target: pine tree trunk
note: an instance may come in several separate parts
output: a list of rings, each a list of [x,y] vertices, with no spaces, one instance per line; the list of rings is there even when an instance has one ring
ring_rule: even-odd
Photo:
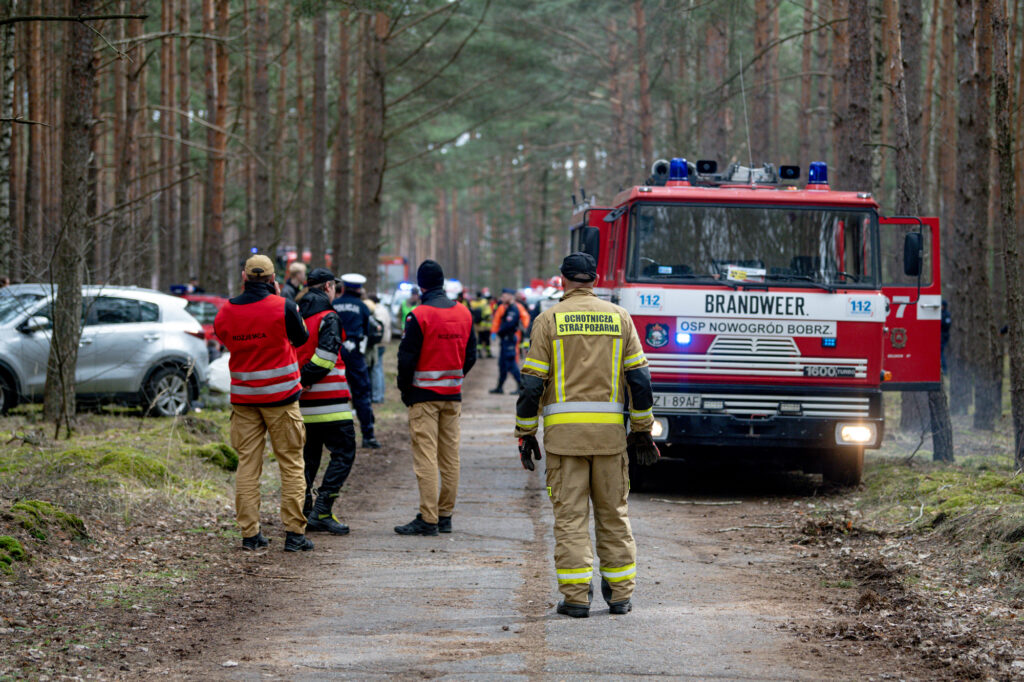
[[[284,208],[282,202],[283,177],[287,167],[287,161],[284,154],[284,143],[287,130],[285,123],[287,111],[286,87],[287,80],[288,52],[287,47],[280,54],[278,69],[278,86],[276,96],[274,135],[274,153],[271,171],[271,195],[273,236],[271,244],[280,244],[285,234]],[[290,35],[290,13],[285,11],[282,26],[282,35]]]
[[[26,249],[22,256],[26,261],[25,271],[32,273],[39,272],[38,250],[44,239],[43,228],[43,199],[42,186],[44,175],[44,127],[30,124],[28,132],[28,145],[26,157],[24,217]],[[41,22],[31,22],[28,26],[28,58],[27,71],[28,107],[27,117],[31,120],[46,121],[42,91],[45,81],[42,64],[43,48]],[[34,0],[29,11],[36,12],[43,11],[41,0]]]
[[[647,27],[644,6],[644,0],[634,0],[633,7],[636,26],[637,50],[637,65],[639,85],[639,93],[640,115],[639,119],[642,150],[642,165],[645,170],[650,169],[653,163],[654,134],[653,128],[649,69],[647,59],[647,50],[646,35]]]
[[[799,121],[813,121],[811,106],[813,79],[811,72],[812,66],[812,43],[813,37],[812,30],[814,19],[814,4],[809,1],[804,10],[803,23],[803,35],[801,51],[800,98]],[[805,130],[799,137],[799,151],[798,162],[801,167],[807,168],[811,160],[811,147],[813,139],[809,130]]]
[[[337,109],[338,113],[338,127],[333,164],[334,186],[334,218],[331,239],[336,270],[351,261],[351,251],[350,152],[349,75],[349,13],[343,9],[339,22],[338,89]]]
[[[306,154],[308,147],[307,121],[304,58],[304,33],[301,19],[296,17],[294,29],[294,42],[299,48],[295,53],[295,115],[296,146],[295,193],[294,208],[290,212],[292,219],[290,230],[292,242],[297,246],[300,259],[304,257],[305,250],[311,248],[311,231],[309,227],[310,206],[306,196],[306,179],[309,173],[306,163]]]
[[[849,65],[849,52],[850,36],[848,30],[838,30],[833,32],[832,54],[832,145],[834,164],[838,173],[849,173],[844,165],[848,151],[848,128],[850,124],[848,108],[849,93],[846,87],[846,76]],[[838,20],[849,15],[849,0],[835,0],[832,9],[832,20]],[[845,187],[848,183],[842,183]]]
[[[871,113],[869,106],[871,99],[871,85],[874,79],[871,56],[872,30],[868,3],[850,0],[849,5],[849,58],[845,74],[845,84],[846,96],[844,122],[844,137],[838,156],[837,180],[835,184],[844,189],[866,191],[872,191],[872,157],[870,145]]]
[[[729,85],[723,85],[723,91],[706,103],[707,111],[703,124],[699,126],[700,157],[717,160],[724,165],[732,155],[729,147],[727,121],[728,113]],[[711,81],[720,83],[726,80],[728,67],[729,23],[724,15],[714,14],[707,19],[703,52],[706,59],[705,71]],[[681,127],[686,128],[685,121]]]
[[[993,60],[996,144],[1000,198],[1000,210],[997,218],[998,230],[1003,234],[1006,283],[1007,320],[1009,329],[1011,410],[1013,421],[1015,469],[1024,468],[1024,277],[1021,272],[1024,261],[1021,256],[1016,217],[1016,190],[1013,163],[1014,145],[1010,107],[999,104],[1012,101],[1010,87],[1009,51],[1007,43],[1008,24],[1002,4],[997,1],[992,10]]]
[[[0,93],[0,276],[9,276],[13,269],[13,255],[12,246],[14,241],[11,183],[12,171],[11,158],[14,99],[14,67],[15,39],[14,24],[9,24],[0,29],[2,40],[2,56],[0,56],[0,75],[2,82]],[[6,17],[13,16],[15,9],[15,0],[4,0],[0,5],[0,15]]]
[[[91,227],[87,213],[88,195],[88,169],[91,146],[92,105],[94,73],[92,48],[94,32],[82,22],[66,22],[64,45],[66,54],[63,85],[62,158],[62,230],[55,230],[54,237],[57,241],[54,269],[58,289],[53,314],[53,327],[44,393],[44,417],[55,424],[55,433],[59,435],[62,429],[69,436],[75,413],[75,373],[81,329],[83,268]],[[89,15],[93,10],[94,0],[72,0],[70,10],[76,15]]]
[[[207,274],[214,291],[227,291],[226,279],[223,235],[224,231],[227,167],[227,132],[228,66],[227,40],[230,36],[229,23],[229,0],[216,0],[217,16],[217,31],[222,40],[218,41],[215,48],[216,64],[216,93],[215,124],[217,128],[214,138],[214,170],[212,188],[214,193],[211,204],[213,212],[211,223],[214,233],[209,242],[214,250],[211,259],[213,271]]]
[[[311,193],[310,220],[311,239],[309,244],[315,261],[322,262],[328,247],[327,237],[324,229],[326,157],[327,149],[327,94],[326,69],[327,47],[327,21],[326,12],[322,12],[313,19],[313,122],[311,140],[311,157],[313,166],[311,176],[313,185]]]
[[[181,276],[179,263],[182,244],[177,226],[176,211],[178,205],[176,187],[172,187],[174,180],[175,153],[173,140],[175,115],[171,111],[175,105],[175,75],[174,40],[169,34],[174,30],[174,2],[163,2],[161,17],[161,29],[166,35],[161,40],[160,66],[161,82],[159,122],[161,134],[159,168],[161,190],[159,198],[159,219],[157,227],[160,235],[161,251],[158,261],[160,265],[161,285],[167,285]]]
[[[188,116],[180,115],[178,119],[178,133],[180,140],[178,148],[178,174],[179,188],[178,229],[182,251],[186,257],[184,264],[191,270],[197,261],[192,215],[191,190],[192,183],[188,179],[191,173],[190,156],[190,121]],[[191,107],[190,54],[190,39],[181,37],[178,48],[178,109],[183,112],[189,112]],[[178,0],[178,29],[182,34],[189,33],[191,10],[191,0]],[[197,272],[185,272],[186,267],[182,267],[180,275],[191,278]]]
[[[270,179],[270,168],[274,162],[272,157],[274,138],[270,133],[271,123],[268,63],[269,19],[269,0],[257,0],[253,24],[255,51],[255,67],[253,89],[253,101],[256,135],[255,147],[257,158],[254,181],[255,204],[254,219],[255,245],[264,252],[273,255],[278,245],[273,226],[273,212]]]

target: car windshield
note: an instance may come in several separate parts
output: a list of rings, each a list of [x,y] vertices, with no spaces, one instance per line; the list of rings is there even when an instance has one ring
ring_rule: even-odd
[[[36,293],[24,293],[22,294],[4,295],[0,296],[0,324],[7,324],[13,321],[24,313],[38,301],[44,297],[40,294]]]
[[[697,280],[713,280],[732,285],[755,282],[788,283],[798,286],[842,287],[874,286],[877,279],[874,252],[877,217],[873,211],[827,208],[800,208],[788,206],[649,204],[639,203],[632,208],[627,273],[631,281],[690,282]]]

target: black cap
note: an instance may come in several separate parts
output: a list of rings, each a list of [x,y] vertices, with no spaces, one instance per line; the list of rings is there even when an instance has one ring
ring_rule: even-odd
[[[336,280],[335,275],[328,269],[318,267],[309,272],[306,278],[306,285],[310,287],[332,281]]]
[[[442,267],[435,261],[429,259],[422,262],[419,267],[417,273],[417,282],[421,289],[426,290],[438,288],[444,286],[444,275]]]
[[[561,274],[567,279],[576,282],[590,282],[596,279],[596,273],[597,265],[595,259],[589,254],[582,252],[574,252],[564,258],[560,270]]]

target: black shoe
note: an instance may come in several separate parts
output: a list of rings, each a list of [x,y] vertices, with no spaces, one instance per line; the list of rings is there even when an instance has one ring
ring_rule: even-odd
[[[307,551],[315,549],[313,543],[303,534],[295,533],[288,531],[286,534],[286,538],[284,547],[284,551],[288,552]]]
[[[438,535],[438,524],[433,524],[423,521],[421,514],[417,514],[416,518],[408,524],[394,527],[395,532],[401,535],[415,535],[434,536]]]
[[[452,533],[452,516],[438,516],[438,531],[441,533]]]
[[[364,437],[362,443],[362,448],[378,449],[382,448],[382,444],[373,436],[368,437]]]
[[[339,522],[332,512],[332,508],[337,495],[332,496],[321,491],[317,497],[316,503],[307,518],[306,532],[313,531],[327,532],[337,535],[347,535],[350,531],[348,526]]]
[[[567,603],[563,600],[559,602],[556,608],[557,613],[575,618],[585,618],[589,617],[589,606],[580,605]]]
[[[258,531],[256,535],[242,539],[242,543],[243,549],[253,551],[265,548],[269,545],[270,540],[264,536],[263,536],[261,531]]]
[[[495,388],[490,390],[489,393],[492,394],[504,394],[504,392],[502,388],[498,387]]]
[[[612,602],[612,588],[606,579],[602,578],[601,583],[601,588],[602,596],[608,605],[610,614],[617,615],[623,615],[627,614],[632,610],[631,599],[626,599],[619,602]]]

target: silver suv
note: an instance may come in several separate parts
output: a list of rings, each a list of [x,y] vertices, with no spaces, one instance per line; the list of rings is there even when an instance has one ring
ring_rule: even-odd
[[[149,414],[168,416],[186,413],[208,378],[207,352],[202,326],[185,310],[186,300],[148,289],[110,286],[85,286],[83,290],[83,324],[76,373],[76,394],[81,401],[115,402],[140,406]],[[0,413],[4,413],[20,401],[42,400],[50,344],[55,287],[45,284],[20,284],[0,289]]]

